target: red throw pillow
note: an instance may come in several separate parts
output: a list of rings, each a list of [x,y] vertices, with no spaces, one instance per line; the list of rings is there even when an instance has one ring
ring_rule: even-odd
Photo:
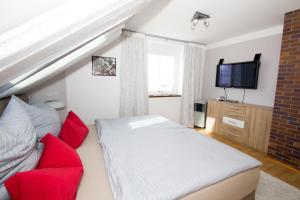
[[[82,167],[67,167],[65,168],[52,168],[38,169],[30,171],[17,173],[13,176],[6,180],[4,184],[10,195],[13,200],[72,200],[76,199],[77,189],[79,185],[82,175],[83,171]]]
[[[30,171],[17,173],[13,176],[6,180],[4,184],[10,195],[13,200],[72,200],[76,199],[77,190],[83,173],[83,169],[81,161],[76,151],[62,141],[51,134],[48,134],[41,139],[41,141],[44,145],[44,149],[36,169]]]
[[[87,127],[83,122],[73,111],[69,111],[67,118],[68,119],[69,119],[78,125],[82,127],[84,127],[88,132],[88,128]]]
[[[41,141],[44,145],[43,153],[42,154],[38,164],[36,168],[38,169],[43,168],[51,168],[72,167],[82,167],[82,164],[80,158],[75,150],[65,143],[51,134],[48,134],[42,138]]]
[[[89,131],[87,127],[76,114],[71,111],[70,111],[61,129],[59,136],[59,138],[69,145],[75,149],[79,147],[82,144],[86,137]]]

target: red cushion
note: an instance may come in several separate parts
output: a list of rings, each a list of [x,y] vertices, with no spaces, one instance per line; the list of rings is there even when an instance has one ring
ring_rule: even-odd
[[[30,171],[17,173],[13,176],[8,179],[4,183],[10,195],[13,200],[72,200],[76,199],[77,188],[78,188],[82,175],[83,171],[82,167],[70,167],[68,168],[52,168],[38,169]]]
[[[83,169],[81,161],[76,151],[62,141],[49,133],[41,139],[41,141],[44,145],[44,149],[36,169],[30,171],[17,173],[4,182],[5,185],[9,193],[13,200],[75,200],[77,191],[83,173]]]
[[[76,114],[71,111],[70,111],[61,129],[59,136],[59,138],[69,145],[75,149],[79,147],[82,144],[86,137],[89,131],[87,127],[80,119]]]
[[[68,119],[69,119],[78,125],[85,128],[87,131],[88,129],[87,127],[83,122],[73,111],[69,111],[67,118]]]
[[[44,145],[44,149],[38,164],[36,168],[38,169],[43,168],[52,168],[71,167],[81,167],[82,165],[81,161],[76,151],[68,145],[59,139],[54,136],[50,134],[48,134],[42,138],[41,141]]]

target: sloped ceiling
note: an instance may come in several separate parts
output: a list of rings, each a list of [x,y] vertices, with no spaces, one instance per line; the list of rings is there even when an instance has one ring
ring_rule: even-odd
[[[275,26],[283,24],[283,19],[284,13],[294,10],[300,9],[300,0],[154,0],[144,11],[137,15],[128,23],[127,28],[133,30],[168,37],[198,42],[208,44],[220,41],[229,38]],[[207,14],[211,16],[209,28],[205,28],[202,22],[199,22],[199,24],[195,31],[192,31],[190,21],[195,11],[199,11]]]
[[[48,9],[48,11],[42,14],[36,11],[36,17],[31,16],[21,24],[11,28],[0,35],[0,98],[29,88],[64,70],[78,60],[90,55],[98,49],[106,45],[121,35],[123,26],[131,17],[148,4],[151,0],[108,0],[104,1],[94,0],[73,0],[71,1],[66,1],[56,8]],[[8,19],[14,22],[12,14],[8,14]]]
[[[42,14],[60,6],[64,3],[71,0],[0,0],[0,34],[1,34],[10,30]]]

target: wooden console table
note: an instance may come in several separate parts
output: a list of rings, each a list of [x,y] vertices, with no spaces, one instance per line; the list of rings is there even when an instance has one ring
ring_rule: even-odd
[[[232,103],[224,101],[210,100],[208,102],[207,119],[206,126],[208,131],[214,132],[221,135],[238,142],[249,146],[254,148],[260,151],[267,152],[271,127],[272,115],[273,108],[269,107],[256,105],[241,103]]]

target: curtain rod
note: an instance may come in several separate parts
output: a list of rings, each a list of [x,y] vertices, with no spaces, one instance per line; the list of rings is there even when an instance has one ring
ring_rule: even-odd
[[[150,37],[158,38],[167,40],[171,40],[179,42],[188,43],[192,43],[200,45],[206,46],[206,44],[198,42],[192,41],[183,40],[172,38],[162,36],[151,34],[146,33],[142,32],[135,31],[127,29],[123,29],[124,31],[128,31],[129,32],[143,34]]]

